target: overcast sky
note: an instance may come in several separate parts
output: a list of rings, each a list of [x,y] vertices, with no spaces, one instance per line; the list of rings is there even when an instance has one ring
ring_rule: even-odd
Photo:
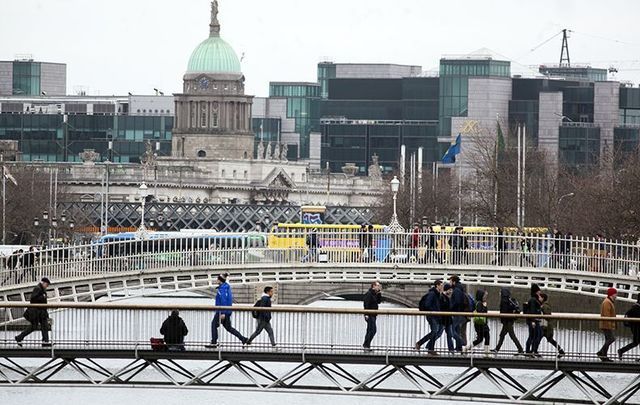
[[[512,61],[512,73],[525,73],[531,65],[558,62],[561,40],[559,36],[532,53],[532,49],[565,27],[575,31],[569,40],[572,63],[586,63],[606,67],[612,65],[619,68],[618,79],[640,82],[640,2],[616,0],[517,0],[453,0],[445,1],[409,0],[220,0],[221,36],[233,46],[239,56],[245,54],[242,67],[247,80],[247,93],[262,96],[268,95],[268,81],[316,81],[316,65],[318,61],[395,63],[421,65],[426,70],[435,70],[442,55],[468,53],[485,47]],[[208,34],[210,0],[0,0],[0,60],[13,60],[17,54],[31,54],[36,60],[62,62],[68,65],[68,89],[72,94],[80,85],[93,94],[151,94],[154,87],[169,93],[179,91],[190,53]]]

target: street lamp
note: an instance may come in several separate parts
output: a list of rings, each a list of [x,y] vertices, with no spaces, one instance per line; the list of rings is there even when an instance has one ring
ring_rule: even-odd
[[[144,182],[140,186],[138,192],[141,199],[141,209],[142,207],[141,216],[141,222],[137,232],[137,237],[141,239],[145,239],[148,233],[146,228],[144,219],[146,198],[148,195],[148,188]]]
[[[559,216],[560,205],[563,199],[568,197],[572,197],[575,196],[575,193],[571,192],[563,195],[557,200],[556,211],[555,219],[557,223],[557,221]]]
[[[399,190],[400,182],[395,175],[393,179],[390,183],[391,189],[393,196],[393,214],[389,226],[389,231],[392,233],[403,233],[404,229],[401,225],[398,220],[397,213],[397,194]]]

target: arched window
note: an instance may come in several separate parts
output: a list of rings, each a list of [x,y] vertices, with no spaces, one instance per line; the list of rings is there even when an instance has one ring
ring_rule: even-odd
[[[207,115],[206,106],[203,102],[202,104],[201,109],[201,115],[200,113],[201,119],[200,125],[202,128],[206,128],[207,126]]]
[[[203,150],[199,150],[197,153],[197,157],[200,158],[205,158],[206,156],[206,151]]]
[[[212,112],[211,120],[212,126],[213,128],[217,128],[219,125],[219,119],[217,110]]]

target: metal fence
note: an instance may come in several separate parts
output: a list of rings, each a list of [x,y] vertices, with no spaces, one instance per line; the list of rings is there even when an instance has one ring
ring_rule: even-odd
[[[617,338],[609,350],[609,357],[618,361],[618,350],[633,341],[631,329],[623,325],[628,319],[606,318],[590,315],[510,315],[491,313],[485,315],[490,332],[488,346],[482,340],[473,350],[469,347],[478,334],[474,331],[475,313],[429,313],[406,309],[371,311],[351,309],[274,306],[268,310],[272,315],[271,321],[277,345],[272,347],[264,331],[249,346],[219,327],[219,344],[213,348],[205,347],[211,341],[211,324],[216,310],[232,308],[203,305],[68,304],[47,305],[52,321],[50,329],[52,350],[151,350],[150,337],[162,338],[159,328],[172,310],[178,310],[188,329],[184,344],[187,351],[235,351],[239,350],[347,354],[356,352],[361,354],[366,327],[365,316],[377,316],[377,332],[371,346],[372,353],[382,355],[425,356],[427,352],[424,346],[418,351],[415,346],[417,341],[429,332],[428,315],[443,317],[448,321],[450,315],[461,316],[465,321],[463,332],[468,347],[462,352],[455,352],[445,331],[437,341],[433,355],[446,356],[478,356],[487,357],[520,355],[514,343],[508,336],[498,353],[492,352],[501,331],[503,320],[515,320],[515,336],[526,350],[529,320],[539,322],[545,333],[539,348],[540,358],[557,361],[598,361],[597,353],[605,340],[598,324],[605,320],[615,322]],[[17,349],[16,335],[27,323],[20,317],[28,304],[2,303],[0,309],[9,318],[8,311],[16,321],[4,322],[0,328],[0,349]],[[232,324],[246,339],[256,330],[256,322],[251,313],[268,309],[234,305],[230,318]],[[20,343],[25,348],[40,348],[42,343],[39,330]],[[637,349],[628,352],[622,357],[623,361],[640,361]],[[557,341],[557,346],[551,345],[551,341]]]
[[[165,237],[151,234],[146,238],[61,246],[15,253],[3,259],[0,265],[0,287],[33,283],[45,276],[57,280],[129,271],[200,268],[257,263],[285,264],[318,263],[363,263],[367,264],[388,263],[420,265],[425,264],[454,266],[495,266],[505,268],[519,268],[529,271],[540,269],[564,270],[601,275],[637,277],[640,264],[640,246],[635,244],[590,238],[557,238],[544,234],[518,235],[501,235],[482,233],[424,233],[420,232],[392,234],[383,230],[373,232],[313,230],[297,230],[293,229],[264,233],[226,233],[173,235]]]

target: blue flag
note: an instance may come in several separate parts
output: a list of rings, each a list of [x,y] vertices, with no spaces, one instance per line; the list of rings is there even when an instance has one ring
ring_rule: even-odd
[[[442,162],[448,164],[455,163],[456,159],[456,155],[460,153],[461,151],[461,134],[458,134],[458,135],[454,144],[449,147],[447,151],[442,158]]]

